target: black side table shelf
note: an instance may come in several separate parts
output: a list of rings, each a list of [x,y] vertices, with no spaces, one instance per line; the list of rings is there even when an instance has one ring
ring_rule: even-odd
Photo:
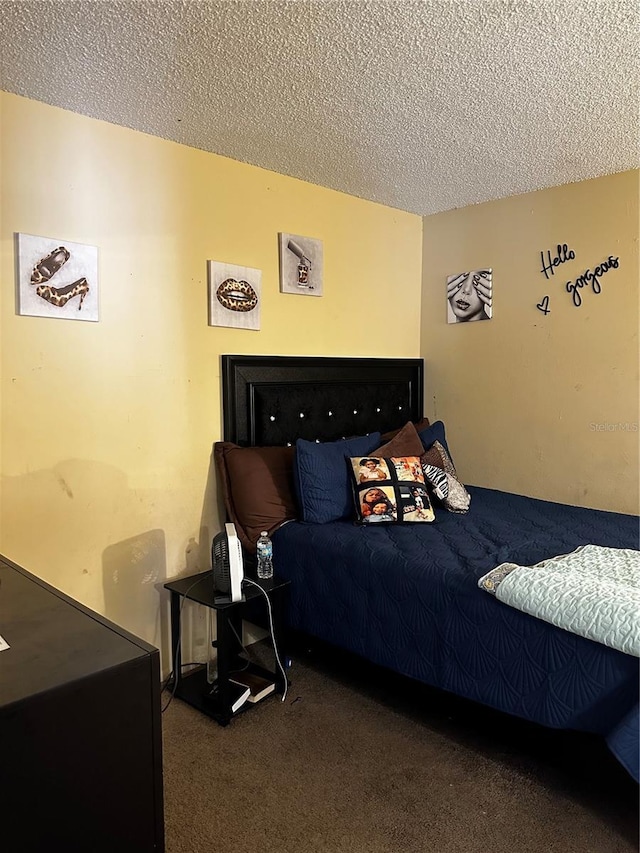
[[[239,669],[238,663],[246,664],[245,659],[239,656],[238,641],[234,633],[241,637],[242,621],[259,612],[268,626],[267,601],[262,592],[252,584],[243,583],[243,597],[241,601],[221,603],[215,599],[212,573],[207,571],[164,584],[170,593],[171,613],[171,635],[173,674],[170,687],[174,695],[216,720],[221,725],[226,726],[232,718],[230,680],[234,668]],[[185,598],[216,611],[217,678],[213,685],[207,682],[206,664],[182,676],[181,633],[181,618],[182,606]],[[271,605],[274,633],[277,649],[282,665],[286,666],[283,645],[283,618],[290,582],[275,577],[268,580],[254,580],[267,594]],[[283,695],[286,685],[286,677],[280,669],[274,649],[273,671],[266,670],[251,662],[248,669],[275,682],[275,692]]]

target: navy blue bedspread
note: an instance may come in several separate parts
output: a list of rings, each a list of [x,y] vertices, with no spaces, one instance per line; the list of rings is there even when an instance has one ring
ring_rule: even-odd
[[[477,587],[477,578],[504,561],[531,564],[589,543],[612,547],[639,548],[638,517],[557,504],[473,486],[470,513],[460,515],[437,509],[435,523],[359,527],[348,520],[320,525],[290,522],[274,534],[275,573],[292,581],[290,625],[410,677],[504,711],[550,727],[573,729],[602,734],[619,761],[638,780],[638,659],[553,626],[506,605]]]

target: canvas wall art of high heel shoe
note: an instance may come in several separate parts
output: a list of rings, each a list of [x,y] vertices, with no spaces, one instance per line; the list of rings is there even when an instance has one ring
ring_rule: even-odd
[[[97,247],[66,241],[57,241],[26,234],[17,234],[18,269],[18,313],[22,315],[55,317],[98,321],[97,281]]]

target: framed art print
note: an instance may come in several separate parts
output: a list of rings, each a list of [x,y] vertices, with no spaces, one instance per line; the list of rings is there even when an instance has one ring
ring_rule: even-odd
[[[448,276],[447,281],[447,323],[461,323],[492,319],[493,310],[492,269],[479,269]]]
[[[252,330],[260,330],[261,284],[261,270],[209,260],[208,265],[209,303],[209,325]]]
[[[321,240],[291,234],[279,233],[280,274],[280,290],[284,293],[294,293],[299,295],[318,296],[323,296],[323,246]]]
[[[21,315],[91,321],[99,321],[98,287],[98,248],[58,238],[50,238],[18,233],[16,237],[17,271],[17,313]]]

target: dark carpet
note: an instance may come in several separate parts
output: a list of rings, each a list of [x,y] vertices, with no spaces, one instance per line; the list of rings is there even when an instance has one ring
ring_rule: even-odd
[[[241,713],[226,728],[175,698],[163,715],[166,853],[245,853],[270,850],[288,853],[633,853],[638,850],[638,786],[618,764],[599,737],[544,729],[403,679],[344,655],[321,650],[297,652],[290,672],[291,686],[284,704],[275,695]]]

